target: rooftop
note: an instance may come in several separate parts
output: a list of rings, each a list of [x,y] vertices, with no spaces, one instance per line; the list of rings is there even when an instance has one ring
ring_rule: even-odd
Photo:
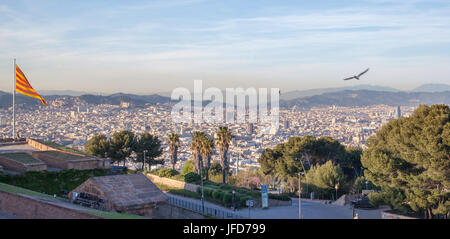
[[[150,181],[147,177],[142,174],[131,174],[127,175],[120,175],[97,177],[91,178],[102,190],[107,196],[108,200],[112,201],[115,205],[122,207],[122,206],[126,207],[160,202],[168,199],[160,190],[159,188]]]
[[[0,145],[0,154],[3,153],[7,153],[24,152],[31,152],[36,151],[36,149],[27,144],[17,144],[13,145]]]
[[[24,164],[41,163],[43,163],[42,162],[34,158],[30,155],[26,153],[20,152],[18,153],[0,153],[0,157],[2,157],[16,161]]]

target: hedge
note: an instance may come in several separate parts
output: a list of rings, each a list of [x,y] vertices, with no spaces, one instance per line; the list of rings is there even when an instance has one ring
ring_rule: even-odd
[[[268,197],[271,199],[279,200],[284,201],[290,201],[291,199],[288,195],[284,194],[268,194]]]

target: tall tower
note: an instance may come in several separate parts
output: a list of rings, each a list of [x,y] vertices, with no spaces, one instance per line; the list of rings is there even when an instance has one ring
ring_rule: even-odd
[[[247,134],[252,135],[254,132],[254,127],[252,123],[248,123],[247,126]]]
[[[396,115],[396,119],[402,118],[401,117],[401,110],[400,106],[397,106]]]

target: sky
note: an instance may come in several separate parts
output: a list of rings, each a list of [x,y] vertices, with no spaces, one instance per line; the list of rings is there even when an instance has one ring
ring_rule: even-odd
[[[266,88],[279,88],[284,91],[350,86],[365,84],[393,87],[402,90],[409,90],[425,83],[450,83],[450,0],[332,0],[314,1],[216,0],[92,1],[0,0],[0,90],[11,91],[13,84],[13,61],[14,57],[35,90],[68,90],[111,93],[121,92],[142,94],[168,92],[179,87],[193,88],[193,80],[203,80],[203,87],[232,88],[243,87]],[[360,72],[369,67],[370,71],[359,81],[343,81],[342,79]]]

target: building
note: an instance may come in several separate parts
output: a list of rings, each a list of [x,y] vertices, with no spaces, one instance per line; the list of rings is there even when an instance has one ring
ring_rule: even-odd
[[[401,118],[401,111],[400,106],[397,106],[396,113],[395,118],[396,116],[396,120],[397,119]]]
[[[153,216],[154,211],[158,206],[167,204],[168,199],[166,195],[145,176],[142,174],[128,174],[126,175],[119,175],[95,177],[89,179],[69,193],[69,197],[75,204],[79,199],[80,195],[83,195],[85,204],[91,203],[94,205],[100,203],[105,204],[101,207],[109,211],[114,211],[122,213],[135,214],[143,216]]]
[[[72,169],[85,170],[90,169],[101,168],[106,169],[110,168],[110,160],[106,158],[100,158],[79,153],[71,152],[70,149],[53,143],[49,144],[42,141],[27,138],[26,140],[19,141],[13,144],[2,144],[0,141],[0,163],[6,170],[23,173],[29,171],[38,171],[47,170],[48,167],[65,170]]]
[[[6,117],[0,116],[0,126],[6,126],[8,123],[8,119]]]
[[[252,123],[248,123],[247,126],[247,134],[251,135],[254,134],[254,125]]]

